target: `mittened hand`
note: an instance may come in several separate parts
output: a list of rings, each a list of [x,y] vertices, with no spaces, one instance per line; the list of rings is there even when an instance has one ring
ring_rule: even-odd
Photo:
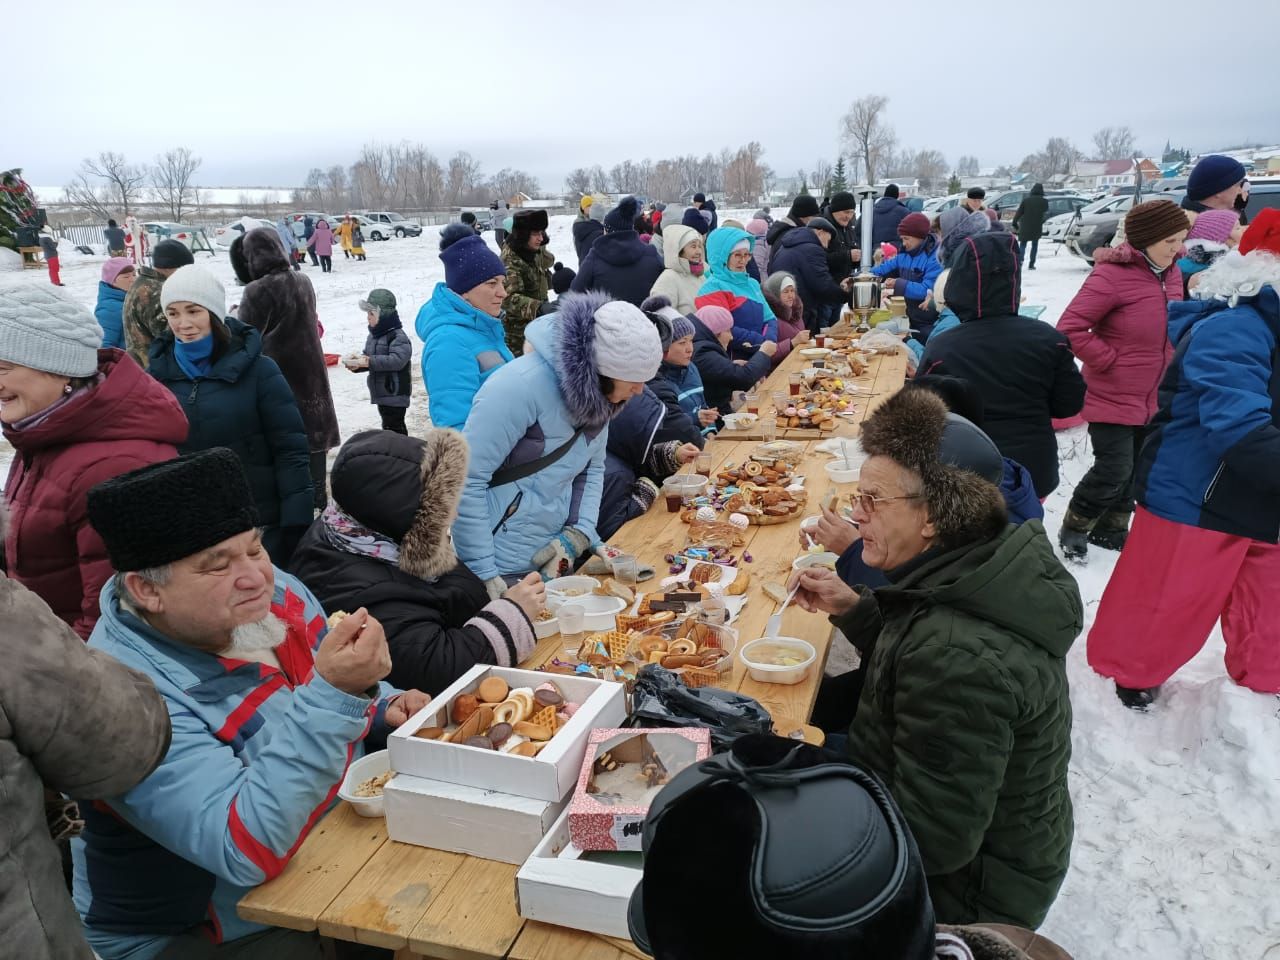
[[[587,550],[590,544],[585,534],[573,527],[566,527],[561,531],[560,535],[538,551],[530,560],[536,566],[545,581],[568,575],[572,572],[577,557]]]

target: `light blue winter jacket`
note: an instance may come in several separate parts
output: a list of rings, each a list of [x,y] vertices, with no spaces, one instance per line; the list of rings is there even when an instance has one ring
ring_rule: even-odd
[[[220,657],[171,641],[120,607],[112,578],[101,591],[101,616],[87,643],[150,677],[170,710],[172,742],[163,762],[147,779],[122,796],[82,804],[86,832],[73,842],[74,900],[91,947],[105,960],[148,960],[162,950],[176,930],[201,929],[215,942],[231,941],[266,929],[237,917],[236,904],[247,891],[278,874],[331,803],[351,761],[362,754],[364,739],[372,728],[385,737],[382,715],[394,688],[380,683],[377,700],[341,692],[313,671],[313,651],[327,632],[325,614],[317,600],[296,578],[276,568],[272,612],[289,628],[286,640],[276,651],[284,669]]]
[[[452,536],[458,557],[482,580],[523,574],[533,569],[532,557],[570,525],[580,530],[592,545],[598,541],[597,524],[603,481],[608,424],[624,404],[610,404],[600,391],[593,353],[595,310],[610,298],[603,293],[564,294],[559,312],[535,319],[524,333],[535,350],[495,370],[478,391],[464,430],[470,450],[468,473]],[[562,447],[580,426],[584,431],[561,460],[528,477],[497,487],[489,487],[493,473],[504,465],[531,462]]]
[[[419,309],[414,328],[424,344],[421,363],[424,383],[428,393],[430,418],[434,426],[463,429],[477,391],[498,368],[512,360],[501,321],[478,310],[441,282],[437,284],[430,299]]]

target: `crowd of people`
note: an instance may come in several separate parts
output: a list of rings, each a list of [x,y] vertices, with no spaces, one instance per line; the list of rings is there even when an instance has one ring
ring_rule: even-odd
[[[581,252],[575,277],[557,276],[545,211],[517,209],[496,253],[467,221],[445,227],[437,251],[446,276],[415,316],[432,429],[408,436],[413,351],[392,290],[375,288],[354,305],[368,320],[365,347],[346,367],[365,376],[383,428],[340,438],[310,282],[298,271],[299,238],[327,270],[333,241],[323,220],[305,237],[262,226],[235,242],[238,301],[175,240],[156,244],[150,266],[114,256],[103,263],[96,314],[45,284],[0,289],[0,426],[17,453],[7,482],[4,601],[12,610],[18,665],[60,692],[63,729],[0,681],[10,731],[2,742],[5,817],[28,825],[17,862],[0,867],[0,905],[23,955],[123,958],[320,956],[317,935],[263,928],[236,916],[238,898],[282,870],[333,798],[349,764],[476,663],[516,666],[530,655],[547,582],[607,553],[614,532],[652,507],[662,481],[692,459],[787,352],[837,317],[856,271],[870,270],[907,301],[914,377],[863,424],[865,462],[850,516],[823,509],[815,538],[841,556],[836,571],[807,567],[790,578],[801,608],[826,614],[862,654],[856,671],[824,681],[813,719],[828,732],[828,754],[778,756],[781,741],[747,744],[744,763],[819,770],[860,797],[857,814],[904,836],[914,892],[874,934],[843,913],[828,928],[905,957],[977,957],[994,936],[1028,957],[1059,957],[1034,937],[1066,874],[1074,827],[1067,781],[1072,719],[1064,656],[1084,626],[1080,591],[1044,531],[1042,501],[1059,483],[1054,420],[1085,412],[1095,458],[1058,533],[1062,559],[1080,562],[1090,546],[1122,552],[1088,638],[1088,659],[1128,707],[1146,708],[1222,619],[1230,677],[1253,691],[1280,692],[1280,618],[1267,576],[1280,570],[1279,215],[1266,211],[1244,230],[1236,206],[1245,171],[1211,156],[1193,170],[1185,207],[1161,199],[1135,205],[1125,218],[1125,242],[1106,252],[1055,328],[1020,315],[1022,266],[1039,206],[1019,210],[1017,233],[989,215],[979,194],[935,220],[907,210],[892,189],[875,205],[876,250],[860,249],[853,196],[797,197],[784,218],[723,219],[703,194],[681,214],[625,199],[605,214],[585,196],[572,235]],[[637,942],[693,955],[663,887],[679,816],[645,827],[653,851],[632,915]],[[76,920],[67,902],[55,838],[34,825],[41,784],[81,803],[70,842]],[[743,926],[740,956],[758,956],[767,942],[801,949],[814,924],[789,926],[751,890],[760,927]],[[760,833],[740,814],[710,849],[748,859]],[[814,818],[840,815],[803,784],[777,816],[813,805]],[[786,858],[770,858],[762,883],[788,891]],[[361,256],[356,230],[338,231],[345,253]],[[725,885],[728,908],[748,894]]]

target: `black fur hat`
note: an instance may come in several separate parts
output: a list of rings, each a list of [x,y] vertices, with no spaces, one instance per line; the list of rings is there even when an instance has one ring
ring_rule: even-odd
[[[87,503],[90,523],[104,541],[112,567],[121,573],[160,567],[196,554],[259,525],[257,507],[240,460],[230,449],[216,447],[143,467],[99,483],[89,491]]]
[[[941,398],[927,389],[902,390],[881,405],[864,424],[860,443],[869,456],[884,456],[921,478],[923,498],[943,546],[952,547],[989,540],[1001,532],[1008,522],[1004,499],[996,483],[1002,471],[1002,460],[992,440],[966,419],[950,413]]]

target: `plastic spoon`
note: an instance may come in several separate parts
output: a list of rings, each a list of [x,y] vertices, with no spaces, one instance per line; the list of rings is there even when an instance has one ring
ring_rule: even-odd
[[[767,622],[765,634],[769,639],[775,639],[779,634],[781,628],[783,613],[794,597],[799,588],[799,582],[796,587],[789,593],[781,608],[775,614],[771,615]]]

